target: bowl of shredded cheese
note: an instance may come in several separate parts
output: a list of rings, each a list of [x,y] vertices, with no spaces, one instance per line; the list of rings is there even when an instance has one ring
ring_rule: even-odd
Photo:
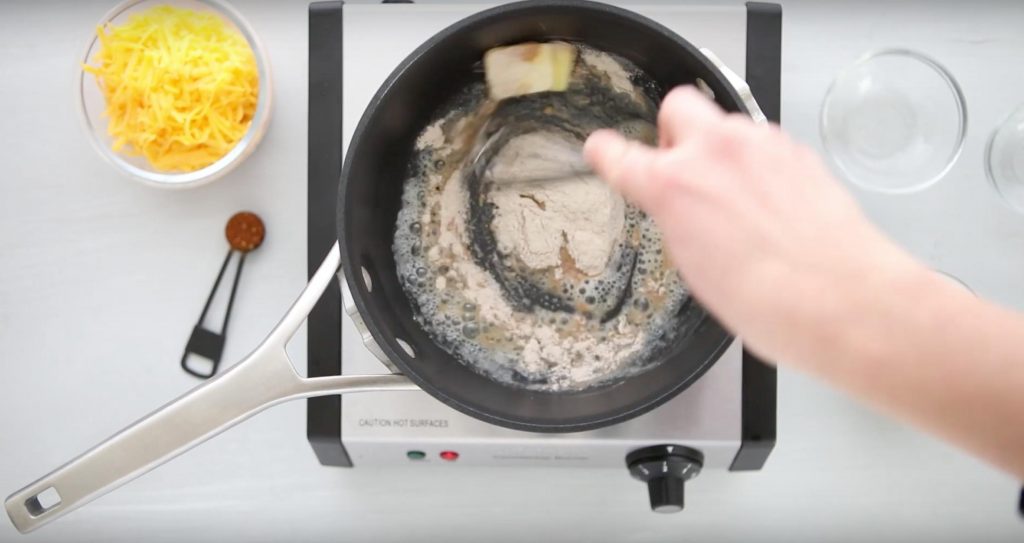
[[[268,62],[251,27],[234,8],[217,0],[129,0],[115,7],[98,23],[84,56],[77,85],[83,122],[95,148],[107,161],[132,178],[158,187],[183,188],[203,185],[228,173],[254,151],[269,122],[271,90]]]

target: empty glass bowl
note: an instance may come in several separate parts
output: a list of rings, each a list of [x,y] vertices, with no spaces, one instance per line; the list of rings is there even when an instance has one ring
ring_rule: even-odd
[[[826,94],[821,114],[821,132],[826,151],[848,180],[865,189],[887,193],[904,193],[920,190],[936,182],[950,169],[962,150],[966,128],[966,106],[961,90],[949,72],[932,59],[914,51],[890,49],[868,54],[839,73]]]
[[[1024,105],[1023,104],[995,129],[988,142],[986,152],[986,170],[990,180],[1003,199],[1016,210],[1024,213]]]
[[[951,283],[968,292],[976,295],[973,289],[964,281],[958,277],[950,273],[944,271],[938,270],[933,270],[938,274],[945,279]]]
[[[77,99],[83,124],[91,142],[100,155],[121,172],[134,179],[150,185],[168,188],[182,188],[203,185],[226,174],[252,153],[264,134],[269,120],[271,99],[271,81],[267,59],[254,31],[234,8],[218,0],[127,0],[115,7],[99,22],[99,26],[122,24],[133,14],[163,5],[216,13],[237,30],[247,41],[254,54],[259,78],[258,99],[252,122],[244,136],[228,153],[212,164],[195,171],[179,173],[159,171],[153,168],[145,158],[116,152],[112,148],[112,139],[107,131],[106,102],[94,75],[80,68],[76,83]],[[90,63],[101,46],[94,32],[78,67]]]

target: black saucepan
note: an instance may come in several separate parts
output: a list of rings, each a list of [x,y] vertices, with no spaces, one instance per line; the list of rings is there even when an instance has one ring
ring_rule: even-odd
[[[663,353],[665,359],[651,369],[613,383],[577,392],[537,392],[496,382],[451,358],[418,324],[398,279],[391,249],[402,189],[417,135],[451,96],[482,75],[476,67],[487,48],[524,41],[565,40],[579,42],[624,57],[648,73],[656,83],[659,97],[674,86],[704,81],[724,109],[759,114],[742,82],[708,55],[660,25],[631,12],[601,4],[576,0],[522,2],[490,9],[456,23],[430,39],[406,59],[380,88],[359,124],[349,148],[338,195],[338,241],[298,299],[262,344],[241,362],[9,497],[4,506],[18,530],[29,532],[144,473],[265,408],[288,400],[363,391],[423,390],[451,406],[481,420],[516,429],[541,432],[568,432],[596,428],[632,418],[661,404],[690,385],[713,364],[732,339],[724,329],[694,303],[685,310],[698,322]],[[357,311],[356,320],[400,375],[305,377],[298,376],[284,348],[341,267]]]
[[[676,86],[702,79],[713,91],[720,106],[731,111],[743,111],[741,100],[726,76],[693,45],[657,23],[629,11],[598,3],[565,0],[552,2],[521,2],[490,9],[453,25],[426,42],[398,67],[372,100],[352,138],[342,176],[338,208],[338,238],[349,289],[366,327],[388,358],[420,387],[463,413],[500,425],[523,430],[550,432],[580,431],[626,420],[659,405],[687,387],[711,366],[730,341],[729,335],[697,306],[688,307],[689,317],[702,322],[663,354],[668,359],[650,370],[603,387],[571,393],[529,391],[505,385],[453,361],[414,320],[412,307],[400,284],[391,247],[402,191],[418,134],[452,96],[483,75],[474,69],[487,49],[503,44],[558,39],[580,42],[623,57],[651,75],[662,94]],[[365,269],[373,285],[368,289],[360,269]],[[397,338],[411,347],[414,357],[398,344]]]

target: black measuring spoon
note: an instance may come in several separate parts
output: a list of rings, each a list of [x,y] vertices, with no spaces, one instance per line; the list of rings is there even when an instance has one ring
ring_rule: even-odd
[[[260,246],[265,238],[265,228],[261,219],[252,212],[245,211],[234,214],[225,225],[225,235],[230,246],[210,293],[197,322],[192,331],[181,359],[181,366],[184,371],[202,379],[207,379],[216,374],[223,351],[229,319],[232,307],[246,255]],[[236,251],[240,255],[223,320],[220,332],[215,332],[203,326],[203,322],[229,263]],[[210,361],[209,372],[204,374],[188,364],[190,355],[195,355]]]

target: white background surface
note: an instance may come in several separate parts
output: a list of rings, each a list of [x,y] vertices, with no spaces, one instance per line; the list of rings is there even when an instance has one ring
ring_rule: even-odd
[[[247,261],[224,360],[236,360],[271,327],[305,282],[305,231],[307,39],[307,2],[236,1],[237,5],[260,34],[273,63],[276,100],[269,132],[257,152],[233,174],[209,187],[183,192],[158,191],[121,179],[91,150],[75,117],[72,82],[77,59],[96,20],[110,7],[110,2],[3,2],[0,6],[0,288],[0,493],[6,495],[195,384],[176,364],[224,252],[223,223],[237,209],[256,210],[268,223],[268,241]],[[47,541],[403,541],[412,539],[462,541],[570,540],[575,541],[1024,541],[1024,522],[1014,514],[1018,483],[941,443],[873,413],[802,376],[782,370],[779,385],[779,443],[763,472],[753,473],[706,472],[689,485],[686,512],[662,517],[647,512],[643,488],[621,471],[444,469],[348,470],[319,467],[305,438],[303,402],[275,408],[137,481],[30,536],[20,537],[6,519],[0,520],[0,540]],[[817,112],[831,75],[867,49],[898,44],[918,48],[943,61],[958,78],[969,101],[970,125],[966,149],[949,177],[925,193],[896,199],[859,193],[873,217],[920,256],[964,279],[978,292],[1023,310],[1024,218],[1006,210],[988,188],[981,169],[984,141],[994,124],[1024,98],[1022,71],[1024,4],[908,2],[870,4],[839,2],[784,2],[783,124],[801,139],[818,147]],[[305,360],[301,334],[291,353]]]

